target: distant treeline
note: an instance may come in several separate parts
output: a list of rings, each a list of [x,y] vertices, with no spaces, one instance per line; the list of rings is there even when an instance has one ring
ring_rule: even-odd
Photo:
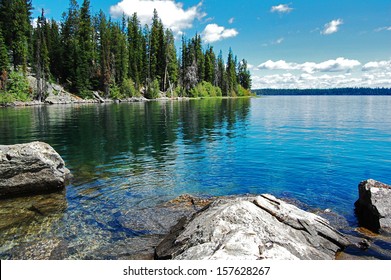
[[[391,95],[391,88],[334,88],[332,89],[258,89],[252,91],[258,95],[286,95],[284,96],[291,95],[346,95],[344,96],[353,95]]]

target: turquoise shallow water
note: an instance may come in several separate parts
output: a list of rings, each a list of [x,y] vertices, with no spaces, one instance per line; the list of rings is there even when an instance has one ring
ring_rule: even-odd
[[[262,98],[249,99],[174,101],[125,104],[65,106],[51,106],[28,108],[9,108],[0,110],[0,144],[13,144],[39,140],[51,144],[64,159],[75,178],[66,190],[66,209],[46,231],[28,232],[28,242],[49,236],[59,237],[84,248],[99,240],[98,248],[128,238],[154,233],[148,229],[138,230],[125,227],[117,221],[121,213],[139,209],[147,209],[185,193],[204,196],[269,193],[282,197],[299,200],[311,208],[329,209],[345,217],[353,227],[356,223],[353,205],[358,196],[357,186],[360,181],[371,178],[391,184],[391,96],[269,96]],[[1,246],[3,258],[8,249],[26,241],[20,234],[3,238]]]

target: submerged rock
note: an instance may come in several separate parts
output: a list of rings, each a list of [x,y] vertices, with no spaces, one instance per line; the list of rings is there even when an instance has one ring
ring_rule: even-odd
[[[64,188],[70,173],[60,155],[48,144],[41,142],[31,142],[33,143],[5,146],[7,145],[0,145],[0,198],[15,196],[19,196],[59,191]]]
[[[65,193],[65,191],[56,192],[48,194],[36,195],[25,197],[20,197],[0,200],[0,230],[1,230],[16,226],[23,226],[27,225],[32,221],[37,219],[37,217],[42,217],[47,216],[53,213],[59,213],[63,211],[67,208],[67,203]]]
[[[387,230],[391,230],[391,186],[385,184],[374,180],[370,179],[360,183],[358,187],[359,191],[359,199],[355,203],[355,211],[360,225],[369,229],[375,232],[379,232],[379,230],[383,229]]]
[[[271,259],[282,260],[305,259],[334,259],[337,252],[351,243],[340,233],[330,226],[326,220],[314,214],[306,212],[294,206],[269,195],[262,195],[257,197],[248,198],[218,199],[208,207],[193,216],[189,222],[183,219],[176,225],[156,249],[155,254],[156,259],[190,259],[194,260],[215,259]]]

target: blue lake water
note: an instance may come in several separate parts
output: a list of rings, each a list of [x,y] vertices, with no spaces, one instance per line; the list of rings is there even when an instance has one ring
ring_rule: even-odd
[[[29,233],[29,240],[51,236],[64,238],[81,246],[98,239],[107,246],[112,242],[149,232],[136,232],[115,223],[117,215],[134,210],[149,208],[185,193],[202,196],[270,193],[276,196],[299,200],[311,208],[329,209],[343,216],[354,226],[356,222],[354,215],[354,203],[358,196],[357,186],[360,181],[371,178],[391,184],[391,96],[270,96],[262,98],[242,99],[214,99],[101,105],[53,106],[26,108],[9,108],[0,110],[0,144],[13,144],[39,140],[51,144],[64,159],[74,178],[66,190],[67,209],[51,226],[51,230]],[[26,241],[9,236],[2,241],[3,257],[9,248]]]

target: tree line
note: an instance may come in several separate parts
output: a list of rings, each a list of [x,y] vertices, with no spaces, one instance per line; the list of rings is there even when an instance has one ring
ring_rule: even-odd
[[[209,96],[241,96],[250,94],[251,78],[245,59],[239,62],[230,48],[226,64],[220,52],[217,56],[211,46],[203,47],[201,36],[197,34],[191,39],[182,38],[181,50],[177,53],[173,31],[165,28],[155,9],[151,25],[142,26],[137,14],[114,21],[102,11],[95,15],[91,14],[90,0],[84,0],[80,7],[76,0],[70,0],[69,7],[63,14],[61,22],[46,18],[44,9],[34,25],[32,22],[32,12],[33,8],[31,0],[0,0],[0,96],[7,94],[18,99],[29,99],[44,100],[47,93],[47,82],[56,82],[64,85],[67,90],[84,98],[90,97],[92,91],[99,91],[106,97],[118,99],[143,95],[147,98],[159,98],[161,91],[168,96],[186,96],[190,97]],[[36,78],[37,86],[34,92],[28,87],[26,76],[32,74]]]
[[[258,95],[286,95],[284,96],[291,95],[332,95],[345,95],[343,96],[352,95],[391,95],[391,88],[331,88],[329,89],[259,89],[252,91]]]

